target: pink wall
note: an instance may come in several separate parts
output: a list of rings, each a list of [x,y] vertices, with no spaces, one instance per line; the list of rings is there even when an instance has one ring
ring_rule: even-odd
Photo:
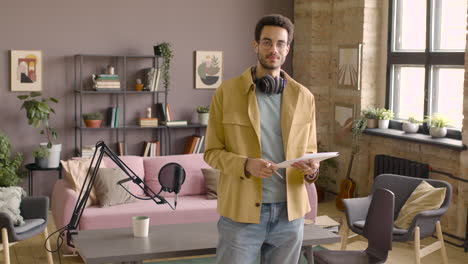
[[[293,14],[293,1],[275,0],[199,0],[195,1],[179,0],[166,1],[158,0],[140,0],[136,1],[120,0],[88,0],[72,1],[50,0],[37,1],[29,0],[15,0],[0,3],[0,130],[10,136],[14,150],[25,153],[25,164],[33,161],[31,152],[43,138],[34,128],[28,125],[24,111],[19,112],[20,102],[16,97],[23,92],[10,92],[10,50],[42,50],[44,59],[43,94],[56,97],[61,101],[56,107],[57,114],[51,120],[52,124],[58,128],[61,135],[60,141],[63,145],[62,159],[70,158],[73,154],[74,136],[73,54],[123,54],[152,55],[152,46],[159,42],[166,41],[172,44],[175,56],[172,62],[169,101],[176,119],[192,120],[194,108],[198,105],[209,104],[214,90],[194,90],[193,51],[198,50],[218,50],[224,52],[224,80],[236,76],[249,66],[256,62],[252,47],[254,25],[261,16],[271,13],[280,13],[292,18]],[[35,173],[34,190],[35,195],[49,194],[56,178],[53,173]],[[173,153],[179,153],[183,150],[184,137],[195,132],[188,130],[181,130],[173,135]],[[128,116],[144,111],[138,97],[131,100]],[[148,136],[146,132],[131,132],[126,136],[129,141],[141,143]],[[97,108],[106,109],[109,100],[105,97],[91,100]],[[108,137],[108,133],[100,133],[89,137],[91,144],[102,137],[106,141]],[[288,59],[285,69],[291,73],[291,60]],[[136,143],[129,146],[131,150],[141,148]],[[22,186],[27,188],[26,179]]]

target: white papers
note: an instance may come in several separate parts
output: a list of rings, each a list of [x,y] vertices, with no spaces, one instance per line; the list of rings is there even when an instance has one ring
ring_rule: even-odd
[[[298,161],[305,160],[313,159],[315,161],[320,161],[335,157],[339,155],[339,153],[337,152],[324,152],[320,153],[306,154],[305,155],[299,158],[294,159],[281,162],[276,165],[280,168],[287,168],[291,167],[292,164]]]

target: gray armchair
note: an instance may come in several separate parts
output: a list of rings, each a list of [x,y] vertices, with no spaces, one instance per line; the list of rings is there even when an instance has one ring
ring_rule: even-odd
[[[437,188],[446,187],[446,193],[444,201],[439,209],[420,212],[413,219],[409,229],[401,229],[394,227],[393,232],[392,240],[401,242],[410,241],[414,241],[415,259],[415,263],[419,264],[421,258],[437,250],[441,249],[442,259],[443,263],[448,264],[448,260],[439,219],[448,209],[450,202],[452,192],[452,188],[450,184],[444,181],[429,179],[416,178],[392,174],[381,174],[375,178],[372,193],[377,189],[384,188],[392,191],[395,195],[395,201],[394,220],[397,218],[401,209],[414,190],[423,180]],[[346,220],[343,225],[341,233],[343,237],[342,242],[341,249],[344,250],[349,242],[348,236],[350,230],[359,235],[363,234],[366,217],[372,197],[372,195],[367,197],[348,199],[344,200]],[[420,247],[420,240],[432,235],[435,231],[439,241],[422,249]]]
[[[14,226],[11,218],[6,214],[0,211],[0,227],[2,235],[1,248],[4,252],[4,259],[6,264],[10,264],[9,246],[32,237],[42,232],[45,240],[48,236],[47,225],[48,221],[49,197],[26,197],[21,200],[20,208],[21,214],[24,218],[25,224],[20,226]],[[48,264],[53,264],[52,252],[47,251],[46,254]],[[46,246],[50,250],[50,245],[47,240]]]

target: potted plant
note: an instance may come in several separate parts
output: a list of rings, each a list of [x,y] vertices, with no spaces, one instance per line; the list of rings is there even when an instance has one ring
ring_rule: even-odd
[[[419,129],[419,125],[423,123],[423,121],[417,120],[417,119],[413,117],[409,117],[406,122],[405,120],[402,125],[402,127],[403,131],[407,133],[416,133]]]
[[[40,129],[40,134],[45,135],[47,142],[39,144],[49,147],[50,153],[48,160],[48,168],[55,168],[59,166],[61,148],[61,144],[54,144],[52,141],[58,139],[59,135],[56,129],[50,125],[50,114],[53,113],[55,114],[55,110],[48,104],[53,103],[58,103],[58,100],[53,97],[46,98],[39,96],[43,95],[39,92],[32,92],[28,95],[19,95],[18,98],[23,101],[20,109],[25,109],[28,123],[36,128]]]
[[[5,187],[14,186],[21,182],[23,175],[20,171],[20,168],[22,167],[23,155],[20,153],[16,153],[15,157],[11,157],[11,145],[10,140],[7,135],[0,131],[0,187]]]
[[[198,114],[198,122],[201,124],[206,125],[208,124],[209,114],[209,106],[198,106],[196,109],[196,110]]]
[[[372,107],[369,108],[362,111],[363,116],[367,119],[367,128],[377,128],[378,124],[376,112],[376,108]]]
[[[384,108],[377,108],[376,111],[376,117],[378,121],[378,128],[387,129],[389,125],[389,120],[393,119],[394,117],[394,113],[390,110],[388,110]]]
[[[170,65],[171,60],[173,56],[172,50],[170,44],[166,42],[162,42],[154,47],[154,52],[156,56],[160,56],[163,59],[161,67],[161,72],[164,83],[164,86],[166,90],[168,89],[169,85],[169,81],[170,77],[169,73]]]
[[[334,180],[331,176],[337,174],[338,164],[337,159],[327,159],[320,162],[319,176],[316,182],[317,198],[318,202],[324,201],[325,195],[325,191],[329,188],[331,184],[336,184],[336,180]],[[324,148],[320,141],[318,143],[318,152],[327,152],[328,150]]]
[[[437,138],[445,137],[447,133],[447,128],[446,128],[449,124],[448,120],[442,116],[436,113],[435,113],[430,117],[428,117],[423,121],[427,123],[430,128],[429,132],[432,137]]]
[[[101,125],[103,118],[103,114],[100,112],[94,112],[90,113],[87,113],[83,114],[83,119],[86,126],[86,127],[93,128],[99,128]]]
[[[48,164],[48,162],[47,158],[49,157],[50,153],[49,149],[45,146],[38,146],[33,152],[33,156],[35,159],[35,164],[40,168],[47,168]]]

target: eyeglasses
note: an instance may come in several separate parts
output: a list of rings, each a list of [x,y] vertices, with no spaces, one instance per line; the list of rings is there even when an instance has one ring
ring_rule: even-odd
[[[260,47],[263,49],[267,50],[273,47],[273,42],[270,40],[265,39],[260,41]],[[283,41],[277,41],[275,45],[277,49],[277,50],[282,51],[287,47],[287,43]]]

